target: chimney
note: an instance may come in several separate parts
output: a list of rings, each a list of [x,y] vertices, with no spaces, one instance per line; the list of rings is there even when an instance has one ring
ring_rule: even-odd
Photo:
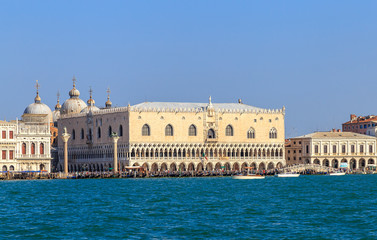
[[[238,99],[238,103],[241,104],[242,104],[242,99]]]
[[[352,121],[356,119],[356,115],[355,114],[351,114],[350,117],[351,122]]]
[[[337,129],[337,132],[341,132],[341,129]]]

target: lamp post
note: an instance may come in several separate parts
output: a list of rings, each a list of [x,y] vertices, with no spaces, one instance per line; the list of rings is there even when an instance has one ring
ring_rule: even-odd
[[[64,173],[66,177],[68,174],[68,141],[71,135],[67,133],[67,129],[68,128],[64,127],[63,132],[61,137],[64,143]]]

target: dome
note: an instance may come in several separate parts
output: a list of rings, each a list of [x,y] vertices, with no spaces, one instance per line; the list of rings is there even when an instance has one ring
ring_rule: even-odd
[[[70,114],[79,113],[87,106],[85,102],[79,98],[80,94],[80,92],[76,89],[75,85],[76,79],[77,78],[73,77],[73,87],[69,92],[69,94],[70,98],[65,101],[61,107],[60,112],[60,114]]]
[[[24,114],[48,114],[51,118],[52,116],[52,112],[50,108],[45,104],[41,103],[32,103],[24,110]]]
[[[36,85],[37,89],[37,94],[34,100],[34,103],[30,104],[24,111],[24,114],[47,114],[51,122],[52,120],[52,112],[50,108],[45,104],[41,102],[41,99],[39,95],[39,87],[38,80]]]
[[[72,98],[68,99],[64,102],[60,111],[61,114],[68,114],[79,113],[87,106],[85,102],[79,98]]]
[[[57,121],[60,117],[60,110],[54,110],[52,113],[53,122],[57,122]]]
[[[99,111],[100,109],[96,106],[88,106],[82,110],[81,113],[89,113],[90,111],[94,112],[95,111]]]

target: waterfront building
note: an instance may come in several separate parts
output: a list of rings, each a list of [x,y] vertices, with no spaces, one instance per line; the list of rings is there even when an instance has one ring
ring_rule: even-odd
[[[41,99],[39,95],[39,86],[37,82],[37,94],[34,100],[34,103],[30,104],[25,110],[20,121],[0,122],[0,130],[2,135],[0,141],[0,145],[2,153],[0,164],[3,171],[37,171],[44,170],[49,172],[51,167],[51,156],[50,152],[51,140],[51,131],[57,132],[56,128],[52,130],[52,113],[49,107],[41,102]]]
[[[377,158],[376,153],[376,139],[377,138],[361,134],[349,132],[342,132],[334,130],[327,132],[317,132],[297,137],[291,138],[290,141],[300,145],[301,151],[296,157],[301,157],[302,161],[297,163],[314,164],[318,164],[324,166],[338,168],[342,165],[346,165],[351,169],[357,169],[362,170],[369,166],[374,168],[375,166]],[[286,151],[291,151],[297,147],[294,145],[286,148]]]
[[[372,115],[364,116],[357,116],[353,114],[350,115],[350,120],[342,124],[342,128],[343,132],[352,132],[362,134],[367,134],[368,128],[374,127],[377,126],[377,116]]]
[[[76,89],[75,82],[73,88],[69,93],[70,97],[62,106],[57,124],[60,137],[65,127],[71,136],[68,142],[69,171],[104,171],[113,169],[113,140],[114,132],[119,138],[117,145],[118,149],[119,169],[124,170],[126,166],[141,166],[148,171],[193,171],[223,169],[228,170],[240,170],[246,167],[252,167],[260,170],[281,167],[285,165],[284,149],[284,125],[285,109],[263,109],[244,104],[240,99],[238,103],[212,103],[211,97],[207,103],[146,102],[130,106],[113,108],[109,95],[106,104],[106,108],[100,109],[96,107],[92,94],[85,107],[79,98],[80,92]],[[62,172],[64,155],[62,141],[58,141],[59,163],[58,170]],[[75,102],[68,104],[67,101]]]
[[[303,163],[302,158],[302,146],[301,141],[291,140],[293,139],[287,139],[285,143],[285,152],[286,164],[289,166],[296,164],[301,164]]]

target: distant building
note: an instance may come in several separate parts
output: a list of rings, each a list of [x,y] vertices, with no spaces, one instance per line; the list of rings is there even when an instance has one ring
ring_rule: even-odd
[[[338,168],[342,165],[346,164],[350,169],[363,169],[368,166],[375,166],[377,158],[376,151],[376,142],[377,138],[356,133],[347,132],[333,131],[327,132],[317,132],[297,137],[291,138],[290,141],[295,142],[301,147],[301,155],[299,152],[296,157],[301,157],[301,161],[297,163],[315,164],[319,164],[323,166]],[[291,145],[285,149],[287,151],[297,151],[296,145]]]
[[[377,116],[371,115],[365,116],[361,116],[357,117],[356,115],[352,114],[350,116],[350,121],[346,122],[342,124],[342,128],[343,132],[352,132],[362,134],[367,134],[367,130],[368,128],[377,126]]]

